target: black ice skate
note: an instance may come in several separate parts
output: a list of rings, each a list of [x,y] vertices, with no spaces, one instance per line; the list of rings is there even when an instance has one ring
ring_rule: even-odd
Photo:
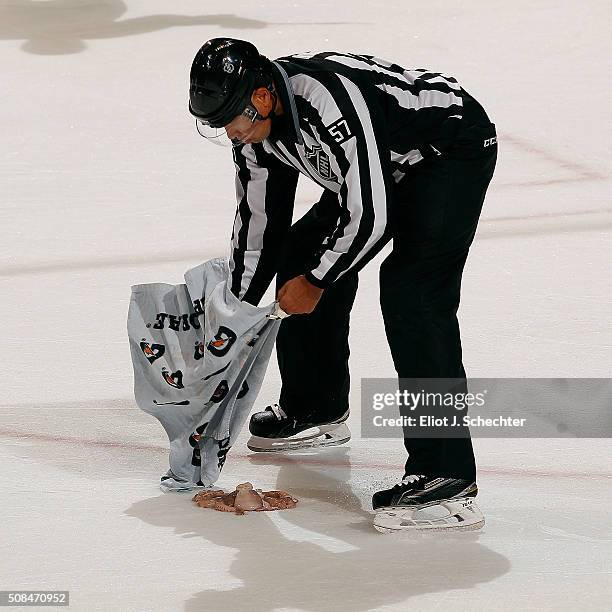
[[[474,500],[478,491],[476,483],[468,480],[420,475],[405,476],[402,482],[391,489],[379,491],[373,495],[372,504],[376,513],[373,524],[378,531],[385,533],[401,531],[444,530],[463,531],[480,529],[484,524],[484,517]]]
[[[302,421],[288,416],[278,404],[274,404],[263,411],[253,414],[250,421],[249,428],[252,435],[247,444],[248,448],[257,452],[268,452],[283,451],[339,445],[345,443],[350,440],[351,434],[345,422],[349,415],[348,411],[337,419],[323,423],[314,421],[311,416]]]

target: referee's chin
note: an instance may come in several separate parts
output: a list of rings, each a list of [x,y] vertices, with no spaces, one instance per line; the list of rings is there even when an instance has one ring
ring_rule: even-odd
[[[271,131],[272,123],[271,119],[267,119],[258,121],[255,126],[256,129],[249,139],[251,143],[261,143],[270,136]]]

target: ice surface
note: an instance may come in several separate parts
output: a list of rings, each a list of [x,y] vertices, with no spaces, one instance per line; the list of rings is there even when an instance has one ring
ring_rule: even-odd
[[[0,561],[1,589],[69,589],[74,610],[444,610],[605,610],[612,596],[612,452],[608,440],[476,440],[481,505],[488,522],[482,534],[410,537],[381,536],[371,528],[370,493],[400,477],[405,454],[400,442],[359,439],[359,380],[365,376],[391,376],[393,371],[377,306],[377,261],[364,270],[352,321],[353,439],[348,447],[273,457],[253,455],[240,443],[229,456],[220,485],[230,488],[248,479],[259,487],[287,489],[302,501],[294,511],[238,517],[194,508],[188,495],[162,495],[156,484],[167,463],[166,438],[158,423],[135,408],[125,325],[131,283],[180,282],[185,268],[226,252],[234,213],[233,168],[229,152],[201,141],[186,110],[188,70],[195,50],[209,37],[227,35],[251,39],[270,57],[306,50],[366,51],[414,67],[425,67],[452,74],[485,105],[500,134],[500,161],[465,274],[461,315],[466,368],[471,376],[610,376],[612,187],[610,181],[610,2],[590,0],[578,3],[441,0],[355,4],[351,2],[233,2],[222,6],[194,1],[0,0],[0,73],[2,77],[0,185],[2,222],[0,253],[3,394],[0,403],[0,454],[3,467]],[[258,405],[277,400],[279,373],[272,363]],[[296,215],[317,199],[317,187],[301,182]]]

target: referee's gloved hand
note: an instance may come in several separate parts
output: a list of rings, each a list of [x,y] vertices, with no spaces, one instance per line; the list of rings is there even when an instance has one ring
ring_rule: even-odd
[[[309,282],[303,274],[288,281],[282,286],[278,292],[277,299],[282,310],[289,314],[309,314],[314,310],[322,295],[323,289],[317,287]]]

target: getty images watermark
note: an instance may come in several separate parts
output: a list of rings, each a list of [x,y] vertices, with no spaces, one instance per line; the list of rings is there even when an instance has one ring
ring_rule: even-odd
[[[598,437],[612,437],[612,379],[522,379],[400,379],[399,384],[397,379],[363,379],[361,392],[362,400],[362,438],[415,437],[440,438],[473,436],[488,437]]]
[[[394,418],[385,417],[381,414],[374,415],[373,424],[378,427],[392,426],[423,427],[461,427],[466,426],[521,427],[525,425],[527,418],[521,418],[500,416],[493,418],[485,418],[479,415],[473,416],[467,414],[467,409],[474,407],[484,407],[486,400],[486,390],[478,393],[449,392],[445,393],[421,390],[417,392],[405,390],[397,390],[393,393],[374,393],[372,407],[376,411],[381,411],[388,407],[396,407],[416,413],[411,415],[403,414]],[[451,407],[453,411],[448,410],[449,414],[438,414],[446,407]]]

